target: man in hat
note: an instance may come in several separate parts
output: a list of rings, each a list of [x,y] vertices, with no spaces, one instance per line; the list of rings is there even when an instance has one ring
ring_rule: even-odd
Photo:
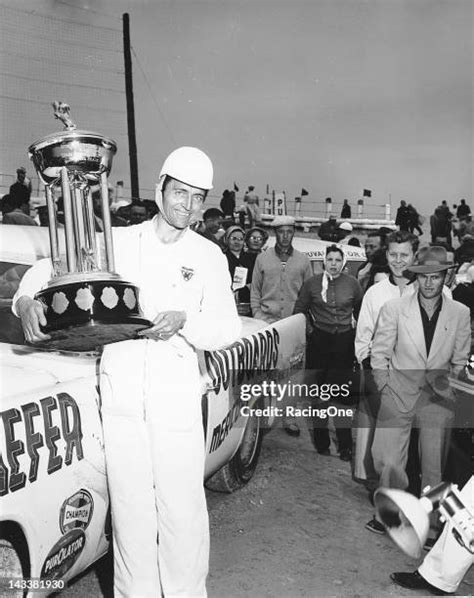
[[[276,243],[274,247],[268,249],[257,256],[252,277],[251,292],[251,306],[253,317],[272,323],[292,315],[297,297],[302,286],[312,275],[312,268],[309,258],[304,254],[294,249],[292,243],[295,232],[295,219],[290,216],[276,216],[272,223],[276,237]],[[285,420],[283,424],[286,431],[291,435],[298,436],[300,432],[298,426],[293,421]]]
[[[114,550],[114,595],[118,598],[169,596],[205,597],[209,554],[209,527],[204,487],[205,444],[201,408],[201,389],[196,349],[213,350],[234,342],[242,329],[231,290],[226,259],[218,247],[189,229],[196,211],[200,209],[212,185],[213,167],[209,157],[197,148],[180,147],[167,157],[159,175],[155,198],[159,211],[153,220],[121,230],[114,243],[116,272],[139,287],[141,304],[145,317],[154,322],[153,326],[139,333],[140,338],[106,345],[100,364],[101,411],[112,514]],[[30,342],[48,339],[39,326],[45,324],[43,305],[32,297],[45,281],[40,261],[27,272],[13,301],[15,312],[21,317],[25,338]]]
[[[419,445],[422,481],[422,488],[435,485],[442,481],[442,474],[449,444],[450,430],[454,417],[455,394],[449,383],[448,376],[456,376],[466,365],[470,348],[470,316],[468,308],[442,294],[447,271],[455,266],[448,259],[446,249],[436,246],[422,248],[417,254],[416,264],[407,268],[417,276],[417,292],[391,300],[381,308],[372,347],[371,364],[375,383],[380,393],[380,406],[372,448],[372,455],[380,486],[403,489],[408,488],[408,478],[405,471],[411,428],[415,425],[419,430]]]
[[[339,224],[338,229],[338,242],[341,244],[348,244],[349,240],[349,236],[352,232],[353,230],[353,226],[348,222],[344,221]]]

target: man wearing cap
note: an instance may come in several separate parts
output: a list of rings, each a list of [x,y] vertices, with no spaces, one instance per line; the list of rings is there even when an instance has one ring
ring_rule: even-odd
[[[372,346],[371,363],[375,383],[381,394],[380,405],[372,449],[375,468],[380,477],[379,486],[405,489],[409,486],[405,470],[411,427],[416,426],[419,430],[419,448],[421,465],[422,487],[437,485],[441,480],[450,437],[450,430],[454,417],[455,396],[447,376],[456,376],[464,367],[467,362],[470,346],[470,316],[468,308],[442,294],[447,270],[455,266],[448,262],[446,249],[437,246],[420,249],[416,264],[407,268],[417,276],[417,293],[388,301],[381,309]]]
[[[294,249],[292,243],[295,231],[295,219],[290,216],[276,216],[272,223],[276,237],[275,246],[258,255],[256,260],[252,278],[250,301],[253,317],[272,323],[292,315],[297,297],[302,286],[312,275],[312,270],[309,258],[304,254]],[[291,435],[299,435],[299,429],[296,423],[286,419],[283,424],[286,431]]]
[[[139,333],[141,338],[108,345],[104,348],[100,366],[101,410],[113,526],[114,554],[114,596],[149,598],[158,596],[205,597],[209,550],[209,525],[203,485],[205,446],[201,409],[201,389],[196,349],[214,350],[237,340],[241,327],[231,289],[226,260],[220,249],[189,229],[195,212],[200,209],[212,185],[213,169],[209,157],[197,148],[183,147],[171,152],[161,169],[155,197],[159,212],[151,221],[117,230],[114,241],[116,272],[139,287],[141,304],[145,317],[154,322],[152,327]],[[47,339],[38,325],[45,323],[42,305],[32,297],[41,285],[36,264],[24,278],[14,299],[14,308],[21,318],[26,339],[31,342]]]
[[[258,255],[253,273],[251,293],[251,304],[253,316],[270,323],[292,315],[295,301],[304,282],[312,276],[312,270],[309,258],[301,252],[293,248],[292,243],[295,231],[295,219],[290,216],[276,216],[272,223],[276,237],[275,246]]]
[[[338,237],[339,235],[338,243],[341,244],[348,244],[349,238],[348,238],[350,234],[353,230],[353,226],[348,222],[341,222],[338,227]]]

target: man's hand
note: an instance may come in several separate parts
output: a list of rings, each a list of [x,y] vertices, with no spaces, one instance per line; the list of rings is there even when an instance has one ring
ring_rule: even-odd
[[[166,311],[158,314],[154,321],[154,326],[150,328],[138,332],[138,336],[146,337],[155,340],[168,340],[178,332],[184,325],[186,321],[186,313],[183,311]]]
[[[46,308],[41,302],[26,296],[23,296],[18,300],[17,307],[26,341],[32,343],[43,341],[50,339],[50,335],[44,334],[41,330],[40,326],[45,326],[47,322],[46,320],[45,313]]]

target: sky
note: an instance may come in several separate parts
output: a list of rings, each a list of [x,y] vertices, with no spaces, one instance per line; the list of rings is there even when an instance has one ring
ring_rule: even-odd
[[[309,193],[303,204],[303,210],[331,195],[337,204],[347,197],[353,205],[364,188],[372,190],[372,204],[398,203],[404,198],[427,215],[445,198],[451,205],[464,196],[472,206],[473,111],[473,3],[469,0],[176,0],[172,1],[150,0],[0,0],[0,5],[116,29],[114,60],[119,61],[121,13],[130,13],[140,188],[149,195],[165,155],[179,145],[195,145],[208,153],[215,164],[215,195],[219,195],[236,181],[242,192],[251,183],[262,196],[267,188],[285,192],[290,200],[306,188]],[[126,139],[125,101],[122,93],[118,99],[120,106],[109,121],[101,115],[92,129],[113,136],[117,128],[120,158],[110,178],[122,178],[129,185]],[[101,64],[101,44],[94,40],[94,48],[83,47],[92,56],[89,82],[97,76],[92,59]],[[91,120],[86,105],[80,109],[81,122]],[[58,127],[45,117],[47,133]],[[100,106],[100,94],[95,94],[94,103]],[[34,53],[36,41],[26,49]]]

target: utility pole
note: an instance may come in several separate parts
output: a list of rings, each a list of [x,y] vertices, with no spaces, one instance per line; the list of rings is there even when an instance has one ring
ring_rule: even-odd
[[[123,13],[123,41],[124,51],[125,83],[127,114],[128,134],[129,150],[131,190],[132,201],[140,198],[139,188],[138,169],[137,150],[135,124],[135,119],[132,72],[131,48],[130,43],[130,22],[128,13]]]

